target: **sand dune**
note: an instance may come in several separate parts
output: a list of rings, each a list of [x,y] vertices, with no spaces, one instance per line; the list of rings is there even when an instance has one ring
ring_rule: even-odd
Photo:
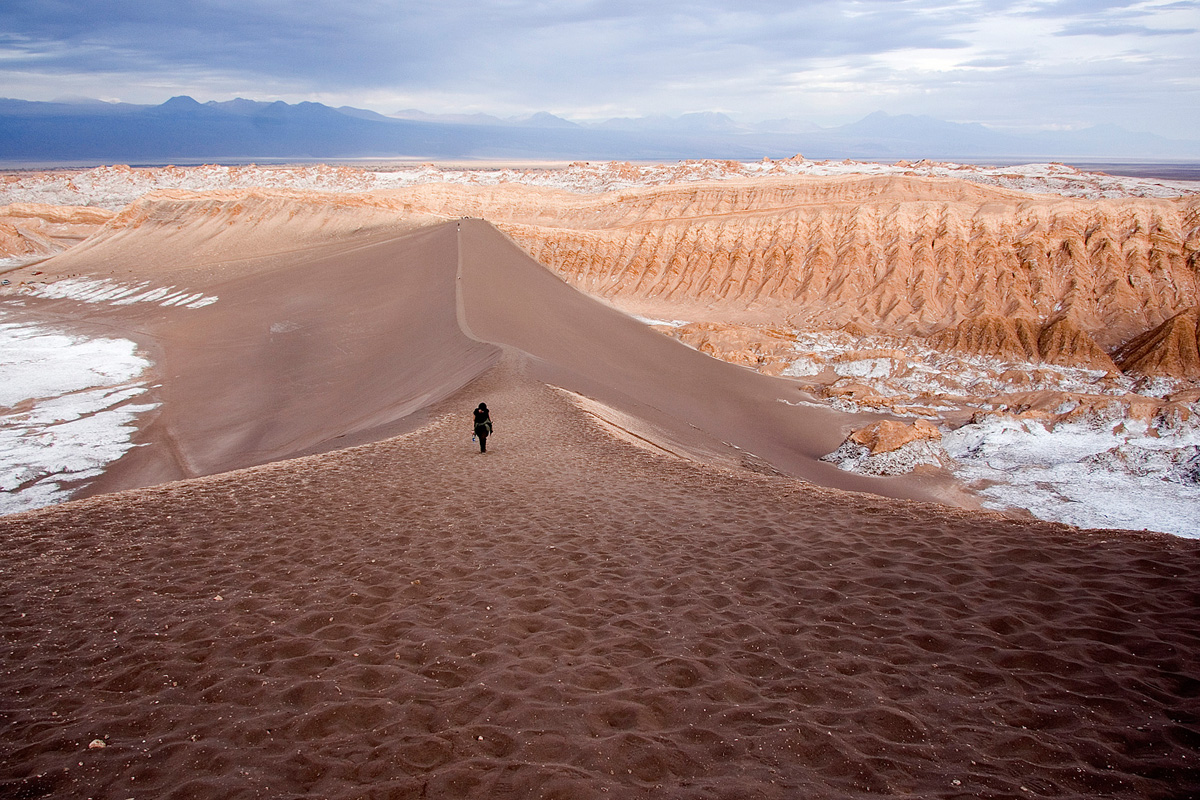
[[[1168,537],[1078,530],[826,491],[781,477],[708,466],[640,448],[604,432],[570,397],[537,381],[539,361],[509,349],[507,357],[429,411],[428,426],[382,443],[2,518],[0,682],[5,699],[0,786],[14,797],[771,797],[1186,797],[1200,791],[1196,757],[1197,543]],[[486,398],[498,425],[487,456],[470,445],[466,411]]]
[[[0,790],[12,797],[681,797],[1187,797],[1200,793],[1197,762],[1200,542],[1156,535],[1079,529],[921,503],[953,490],[943,474],[868,479],[818,461],[871,415],[844,414],[810,402],[794,383],[714,360],[575,290],[484,220],[439,221],[438,191],[338,199],[267,191],[225,196],[157,195],[122,213],[86,243],[14,277],[9,313],[136,340],[153,359],[155,411],[135,448],[74,502],[0,518],[0,715]],[[492,408],[497,430],[484,456],[471,444],[468,411],[482,400]],[[72,292],[38,291],[71,279]]]
[[[383,225],[373,205],[359,218],[338,203],[328,232],[308,247],[295,248],[294,229],[314,230],[304,205],[294,209],[289,194],[247,197],[161,196],[120,214],[103,235],[41,267],[48,283],[65,276],[132,282],[152,277],[217,300],[200,308],[146,304],[121,305],[27,296],[37,315],[58,315],[127,335],[153,353],[160,381],[156,394],[163,407],[142,431],[140,445],[86,491],[106,491],[210,474],[377,439],[412,427],[422,409],[474,377],[497,357],[497,345],[513,346],[533,356],[544,380],[591,397],[643,423],[643,435],[681,453],[890,496],[964,501],[945,474],[885,480],[848,474],[818,460],[865,419],[818,407],[792,384],[713,360],[574,290],[541,267],[490,225],[473,219],[410,231],[414,223]],[[344,234],[347,228],[367,228],[357,236]]]

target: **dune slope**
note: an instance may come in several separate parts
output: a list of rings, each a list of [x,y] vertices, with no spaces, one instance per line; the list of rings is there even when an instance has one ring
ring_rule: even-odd
[[[420,425],[422,409],[465,384],[494,362],[504,346],[533,356],[539,378],[604,403],[623,419],[622,426],[678,454],[805,478],[822,484],[904,498],[964,500],[944,474],[887,479],[848,474],[818,460],[869,418],[820,408],[790,382],[713,360],[582,294],[540,265],[488,223],[474,219],[421,227],[417,221],[360,198],[325,198],[287,193],[197,194],[165,192],[123,212],[99,236],[39,267],[39,283],[21,311],[134,338],[155,360],[157,411],[148,418],[137,447],[83,491],[97,493],[210,474],[384,438]],[[193,305],[113,301],[122,286],[169,282],[190,297],[204,297]],[[62,279],[74,286],[101,286],[75,296],[54,290]]]
[[[864,424],[865,415],[844,414],[811,403],[789,382],[713,359],[655,332],[647,326],[574,290],[540,266],[490,225],[470,219],[457,224],[463,255],[462,291],[466,322],[472,335],[489,342],[513,347],[534,357],[539,377],[620,409],[643,422],[644,430],[681,446],[683,450],[754,469],[766,469],[836,487],[902,497],[930,499],[947,486],[933,479],[883,480],[845,473],[817,459],[836,448],[854,426]]]
[[[0,519],[0,697],[0,791],[8,796],[206,798],[787,797],[840,798],[857,796],[1134,798],[1187,796],[1199,791],[1195,702],[1200,645],[1194,577],[1200,569],[1200,543],[1168,537],[1092,532],[822,490],[790,479],[681,460],[610,436],[571,397],[536,380],[539,363],[510,349],[498,364],[430,410],[429,424],[410,434],[366,446],[152,488],[93,498]],[[487,456],[470,444],[467,410],[486,399],[498,423]]]

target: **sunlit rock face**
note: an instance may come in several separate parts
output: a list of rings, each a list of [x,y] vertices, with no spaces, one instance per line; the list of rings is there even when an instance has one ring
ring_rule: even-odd
[[[1063,318],[1105,348],[1114,347],[1193,305],[1197,286],[1195,260],[1200,241],[1200,200],[1086,200],[1026,195],[961,182],[900,177],[799,179],[661,188],[616,194],[548,221],[504,208],[509,233],[534,255],[580,288],[638,308],[673,304],[765,322],[789,322],[796,328],[837,327],[855,323],[893,332],[928,334],[985,316],[1025,319],[1038,328]]]
[[[942,434],[939,429],[925,420],[918,420],[910,425],[898,421],[884,420],[855,430],[838,449],[823,459],[846,470],[875,475],[892,475],[908,473],[922,466],[949,467],[953,463],[941,445]]]

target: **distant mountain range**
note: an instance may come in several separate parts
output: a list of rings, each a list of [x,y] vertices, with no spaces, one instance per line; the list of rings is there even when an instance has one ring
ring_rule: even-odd
[[[207,161],[336,159],[344,158],[673,160],[692,158],[756,159],[789,157],[799,153],[813,159],[943,159],[947,160],[1200,159],[1200,141],[1173,140],[1107,125],[1075,131],[1012,134],[974,124],[951,123],[924,116],[873,114],[845,126],[822,128],[800,121],[783,119],[746,126],[721,113],[623,118],[577,123],[543,112],[525,118],[503,119],[487,115],[433,115],[409,109],[390,116],[348,107],[334,108],[316,103],[261,102],[243,99],[202,103],[183,95],[156,106],[105,103],[100,101],[40,102],[0,99],[0,163],[191,163]]]

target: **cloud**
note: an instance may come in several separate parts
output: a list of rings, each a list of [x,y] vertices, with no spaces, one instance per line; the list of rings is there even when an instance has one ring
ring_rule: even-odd
[[[376,2],[349,4],[255,0],[239,3],[198,0],[184,4],[147,0],[136,3],[100,4],[75,0],[20,2],[0,15],[10,35],[5,45],[7,65],[49,71],[104,70],[227,71],[231,74],[285,76],[323,88],[401,85],[435,86],[470,77],[508,76],[543,83],[543,71],[575,77],[629,75],[648,67],[669,79],[712,62],[724,69],[763,59],[800,63],[807,59],[887,51],[911,47],[950,48],[964,46],[952,32],[967,19],[955,4],[933,12],[913,4],[880,2],[842,3],[828,0],[733,2],[667,0],[657,3],[514,0],[446,0],[437,4]]]
[[[16,96],[90,94],[151,103],[182,92],[213,100],[239,95],[367,106],[386,112],[404,107],[517,114],[546,109],[570,116],[626,115],[721,110],[754,118],[794,116],[828,123],[882,109],[961,119],[991,106],[998,81],[1010,80],[1012,115],[1054,113],[1055,102],[1041,102],[1050,85],[1081,105],[1069,112],[1087,120],[1086,98],[1073,87],[1126,96],[1124,80],[1145,90],[1142,114],[1151,99],[1177,109],[1200,108],[1199,88],[1185,77],[1200,74],[1200,3],[1133,0],[669,0],[651,3],[628,0],[362,0],[350,4],[322,0],[141,0],[135,3],[97,3],[93,0],[10,0],[0,10],[0,84]],[[1108,113],[1111,104],[1094,98],[1095,114]],[[1200,112],[1189,112],[1193,130]]]
[[[1085,22],[1068,25],[1056,32],[1055,36],[1121,36],[1125,35],[1146,36],[1181,35],[1196,33],[1197,28],[1178,28],[1174,29],[1150,28],[1145,26],[1116,22]]]

